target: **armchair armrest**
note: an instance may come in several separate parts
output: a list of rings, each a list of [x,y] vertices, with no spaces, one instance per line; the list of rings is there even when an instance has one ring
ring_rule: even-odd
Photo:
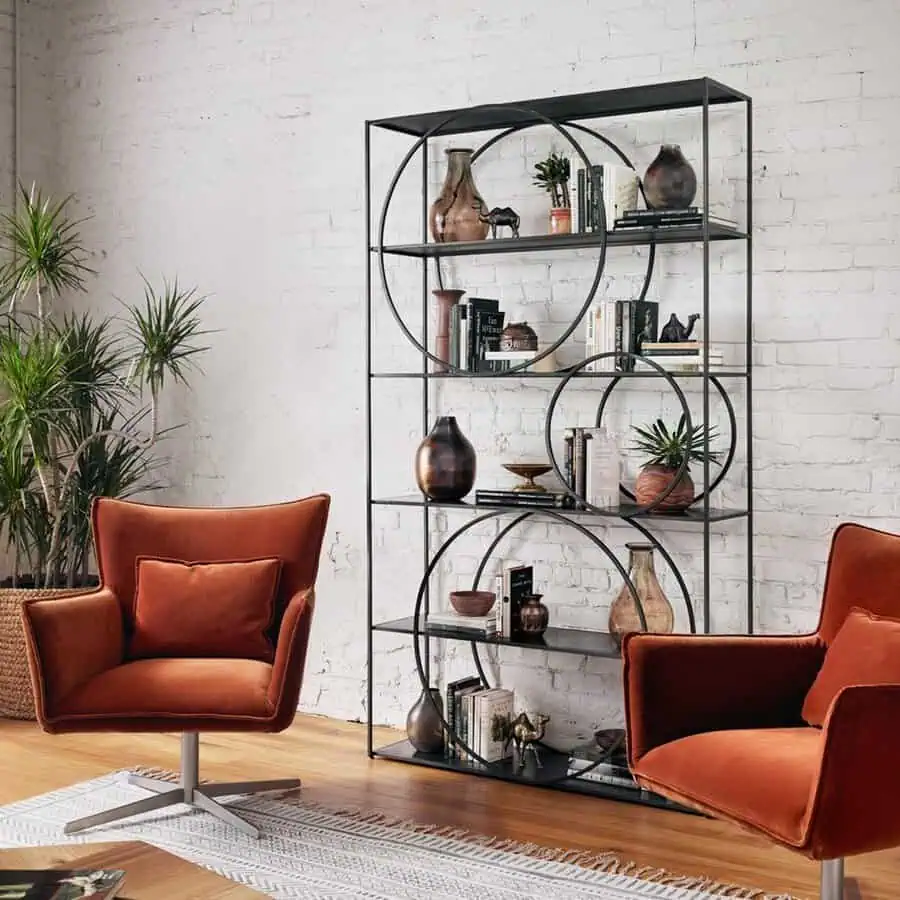
[[[279,731],[289,726],[295,715],[304,673],[306,656],[315,602],[315,590],[311,587],[295,593],[286,607],[280,626],[271,680],[268,691],[267,701],[274,711],[270,730]]]
[[[826,648],[816,635],[794,636],[659,635],[635,633],[627,635],[623,645],[625,694],[629,761],[634,768],[642,756],[653,748],[685,736],[715,730],[800,724],[802,702],[821,666]]]
[[[834,700],[824,726],[823,751],[819,774],[807,815],[806,841],[808,854],[817,859],[831,859],[900,846],[900,816],[896,810],[900,791],[900,684],[850,686],[843,689]]]
[[[26,601],[21,609],[38,722],[45,726],[59,701],[98,674],[122,663],[124,656],[124,629],[120,602],[110,589],[103,587],[93,593]]]

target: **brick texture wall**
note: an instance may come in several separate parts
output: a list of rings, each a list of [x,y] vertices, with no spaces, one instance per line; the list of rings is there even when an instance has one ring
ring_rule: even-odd
[[[829,533],[844,518],[895,528],[900,440],[897,385],[900,282],[899,70],[895,59],[900,7],[892,0],[727,3],[722,0],[562,0],[558,3],[476,4],[459,0],[277,3],[262,0],[56,1],[26,4],[30,38],[28,108],[44,110],[27,148],[55,189],[76,192],[100,273],[86,302],[109,311],[139,288],[138,273],[177,275],[211,295],[205,308],[212,348],[190,390],[169,400],[188,425],[170,444],[174,502],[250,504],[328,489],[334,494],[303,706],[325,714],[355,719],[365,715],[363,259],[363,121],[385,115],[709,75],[752,95],[755,103],[755,437],[758,624],[766,631],[805,630],[815,624]],[[564,740],[621,717],[617,663],[512,650],[502,656],[502,682],[516,685],[524,704],[551,712],[554,739]],[[500,299],[550,338],[564,327],[591,277],[591,259],[567,255],[457,261],[444,269],[452,284]],[[557,624],[603,625],[618,580],[606,562],[579,537],[542,523],[501,547],[502,559],[533,561]],[[434,401],[457,416],[478,449],[483,483],[508,483],[499,462],[539,454],[548,387],[442,387]],[[530,184],[531,166],[559,139],[540,130],[498,146],[479,164],[475,176],[490,205],[514,205],[523,215],[523,232],[544,231],[546,202]],[[376,516],[377,617],[405,615],[418,583],[420,528],[416,513],[381,509]],[[410,461],[421,431],[414,384],[392,383],[376,393],[378,491],[410,491]],[[740,524],[715,529],[711,628],[741,630],[745,536]],[[603,124],[643,171],[662,141],[677,141],[699,166],[698,117],[657,115]],[[399,724],[418,690],[408,642],[378,636],[376,719]],[[740,215],[741,121],[737,113],[714,113],[710,205]],[[742,255],[733,248],[715,248],[712,335],[735,351],[741,334]],[[662,252],[653,291],[664,310],[686,314],[699,306],[699,250],[682,247]],[[485,526],[458,543],[442,570],[438,591],[467,581],[492,530]],[[676,414],[670,397],[636,389],[618,398],[612,415],[619,430],[652,414]],[[417,171],[403,178],[388,225],[388,238],[417,239]],[[646,261],[645,250],[612,251],[603,289],[627,297]],[[377,361],[386,368],[417,364],[386,314],[377,322]],[[411,325],[417,326],[419,269],[409,262],[388,271]],[[378,196],[409,142],[388,136],[374,147],[373,183]],[[696,592],[697,532],[673,526],[665,531]],[[561,414],[568,425],[590,414],[591,394],[575,391]],[[742,456],[723,488],[723,502],[738,502],[746,480]],[[438,676],[468,671],[467,649],[451,646]],[[626,532],[611,526],[602,532],[623,560]],[[444,162],[433,147],[430,181],[439,184]],[[437,536],[463,520],[448,514],[435,520]],[[574,361],[581,350],[574,341],[562,358]]]

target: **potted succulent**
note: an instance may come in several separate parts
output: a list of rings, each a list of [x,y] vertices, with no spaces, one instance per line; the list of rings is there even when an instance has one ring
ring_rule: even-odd
[[[67,215],[71,197],[56,203],[35,190],[22,190],[17,209],[0,217],[0,245],[7,260],[0,267],[0,539],[5,545],[11,571],[0,574],[0,670],[0,714],[15,715],[16,703],[30,708],[30,698],[9,698],[5,675],[25,665],[24,639],[20,649],[13,635],[20,633],[19,607],[36,589],[55,597],[54,589],[94,585],[89,510],[94,496],[125,497],[158,485],[153,477],[161,462],[152,452],[169,429],[159,427],[159,398],[169,382],[186,382],[190,366],[203,348],[193,343],[202,333],[198,312],[203,299],[173,283],[157,290],[145,279],[138,302],[124,305],[121,319],[74,310],[76,296],[85,294],[90,271],[76,222]],[[54,302],[65,292],[70,312],[58,313]]]
[[[647,428],[633,426],[638,437],[632,449],[645,453],[648,459],[643,463],[635,485],[635,501],[642,506],[647,506],[655,502],[660,495],[669,489],[686,459],[687,463],[676,485],[654,510],[662,512],[682,511],[688,508],[695,499],[695,487],[689,471],[690,463],[708,461],[718,463],[720,452],[706,449],[709,441],[718,436],[715,428],[697,424],[688,428],[683,414],[676,427],[670,430],[661,418]]]
[[[536,174],[533,180],[534,184],[544,189],[551,196],[550,225],[550,232],[554,234],[566,234],[571,232],[571,200],[569,188],[570,172],[570,159],[552,151],[545,159],[535,165]]]

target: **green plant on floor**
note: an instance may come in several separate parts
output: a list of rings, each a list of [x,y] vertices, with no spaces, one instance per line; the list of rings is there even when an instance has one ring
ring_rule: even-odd
[[[21,189],[18,208],[0,217],[0,243],[7,259],[0,269],[0,532],[13,559],[12,586],[55,586],[87,583],[91,552],[89,507],[96,496],[126,497],[158,486],[155,476],[162,462],[152,451],[169,430],[159,428],[159,397],[170,383],[187,384],[191,368],[204,348],[195,344],[203,333],[199,313],[203,298],[173,282],[156,289],[144,278],[140,300],[123,304],[123,320],[84,312],[55,313],[54,305],[64,293],[70,302],[86,294],[90,270],[77,221],[67,215],[72,197],[55,202],[36,189]]]
[[[570,170],[570,159],[552,151],[546,159],[539,162],[534,167],[537,173],[533,179],[533,183],[541,188],[551,195],[551,204],[553,208],[570,208],[571,203],[569,190]]]

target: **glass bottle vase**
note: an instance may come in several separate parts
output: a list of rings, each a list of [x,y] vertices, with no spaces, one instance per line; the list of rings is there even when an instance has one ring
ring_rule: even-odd
[[[656,577],[652,545],[648,543],[630,543],[626,545],[629,551],[629,578],[639,598],[646,622],[646,630],[642,625],[640,615],[633,595],[627,583],[623,585],[618,595],[611,606],[609,616],[609,631],[619,643],[626,633],[645,631],[656,633],[671,633],[674,628],[674,611]]]

